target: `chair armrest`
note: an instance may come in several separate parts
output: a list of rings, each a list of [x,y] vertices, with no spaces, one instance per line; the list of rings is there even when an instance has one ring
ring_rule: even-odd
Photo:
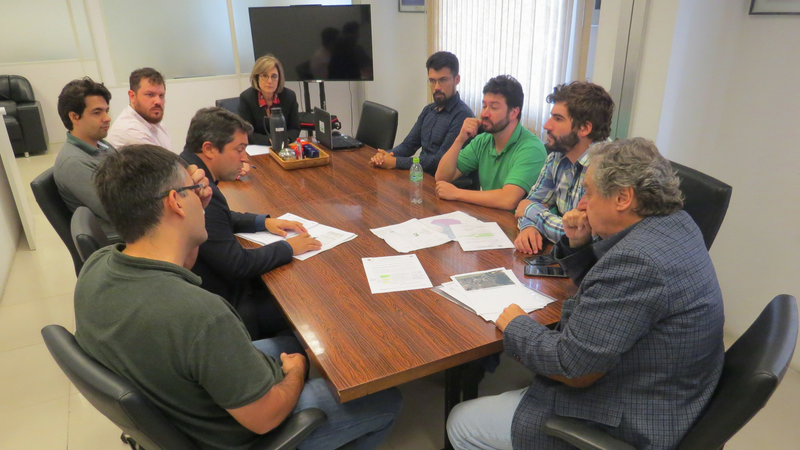
[[[312,432],[327,421],[327,415],[320,409],[314,408],[310,408],[301,411],[287,418],[280,426],[261,437],[256,443],[251,446],[249,450],[288,450],[293,449],[307,437]]]
[[[636,450],[635,447],[614,438],[600,430],[589,425],[584,422],[577,419],[557,416],[548,419],[544,426],[544,430],[546,434],[559,438],[582,450]]]

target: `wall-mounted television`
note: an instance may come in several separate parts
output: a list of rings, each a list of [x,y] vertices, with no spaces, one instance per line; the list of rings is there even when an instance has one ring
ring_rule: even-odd
[[[255,59],[271,53],[281,61],[287,81],[366,81],[373,80],[373,67],[371,10],[369,5],[260,7],[249,7],[250,22]]]

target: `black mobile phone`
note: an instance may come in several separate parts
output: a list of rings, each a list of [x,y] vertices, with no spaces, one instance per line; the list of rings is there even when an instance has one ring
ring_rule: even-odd
[[[526,265],[524,269],[524,276],[535,276],[558,277],[567,277],[562,267],[558,266],[527,265]]]
[[[525,257],[524,260],[526,264],[535,265],[553,265],[558,264],[557,260],[553,256],[549,255],[541,255],[539,256],[533,256]]]

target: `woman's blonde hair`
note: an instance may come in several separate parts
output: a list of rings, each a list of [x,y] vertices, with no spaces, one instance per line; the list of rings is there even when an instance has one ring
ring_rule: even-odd
[[[251,72],[250,79],[251,86],[255,89],[260,92],[258,81],[259,75],[267,72],[276,66],[279,78],[277,87],[275,93],[281,93],[283,89],[285,79],[283,67],[279,60],[273,54],[267,54],[267,55],[260,57],[255,63]]]

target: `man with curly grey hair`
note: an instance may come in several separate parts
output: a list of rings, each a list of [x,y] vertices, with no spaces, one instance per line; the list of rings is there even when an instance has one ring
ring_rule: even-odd
[[[535,374],[529,388],[462,403],[454,408],[448,420],[448,435],[456,449],[565,449],[573,447],[542,432],[542,425],[552,416],[566,416],[599,428],[639,449],[674,449],[707,404],[720,378],[724,356],[722,333],[724,319],[721,293],[713,266],[698,227],[684,210],[679,184],[670,164],[650,141],[638,138],[594,145],[590,150],[590,164],[583,183],[586,191],[577,208],[563,215],[565,236],[555,245],[554,255],[579,288],[575,296],[563,302],[561,321],[555,331],[536,323],[516,305],[510,305],[496,322],[504,337],[505,351]]]

